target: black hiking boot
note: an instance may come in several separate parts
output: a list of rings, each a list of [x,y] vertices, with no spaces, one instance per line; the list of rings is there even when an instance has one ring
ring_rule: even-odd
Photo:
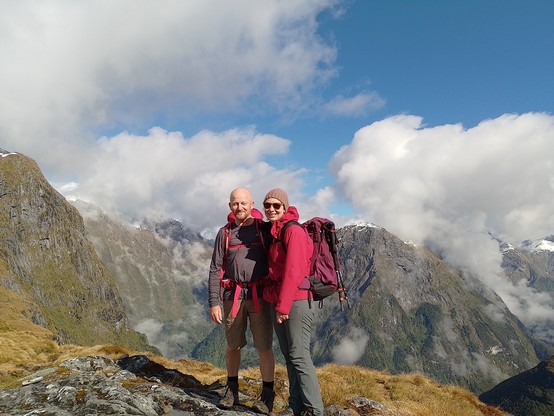
[[[272,412],[275,394],[275,393],[271,388],[263,387],[260,399],[253,404],[252,408],[255,412],[263,414],[269,414]]]
[[[238,382],[232,382],[232,381],[227,384],[223,397],[219,400],[218,405],[221,408],[226,409],[231,409],[234,405],[238,405],[239,403],[238,386]]]

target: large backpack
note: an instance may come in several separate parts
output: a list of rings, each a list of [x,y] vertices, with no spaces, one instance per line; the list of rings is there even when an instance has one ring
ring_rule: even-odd
[[[334,222],[328,219],[319,217],[315,217],[301,224],[296,221],[290,221],[285,224],[281,231],[280,238],[282,246],[286,252],[286,246],[284,242],[284,233],[287,228],[293,225],[301,226],[306,231],[313,241],[313,250],[310,265],[310,276],[306,278],[300,288],[310,290],[309,300],[311,305],[311,299],[318,301],[321,309],[323,300],[334,293],[338,292],[341,310],[342,310],[345,301],[350,309],[348,297],[344,287],[342,276],[342,269],[337,250],[338,241]]]

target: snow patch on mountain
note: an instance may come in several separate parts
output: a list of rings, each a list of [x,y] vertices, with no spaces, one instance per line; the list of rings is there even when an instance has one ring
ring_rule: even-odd
[[[527,240],[522,243],[522,248],[528,251],[532,252],[549,251],[554,252],[554,236],[550,236],[540,240],[533,241]]]
[[[353,226],[359,228],[382,228],[375,224],[362,220],[351,220],[344,224],[345,227],[349,226]]]

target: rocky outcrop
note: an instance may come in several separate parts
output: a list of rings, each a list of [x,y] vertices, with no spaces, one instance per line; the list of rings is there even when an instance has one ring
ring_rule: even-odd
[[[91,345],[101,343],[116,343],[141,350],[150,349],[145,337],[130,328],[117,287],[108,271],[99,259],[93,246],[86,238],[83,221],[77,210],[47,182],[39,168],[33,160],[23,155],[11,153],[0,159],[0,284],[24,300],[29,306],[26,313],[29,320],[52,331],[58,342]]]
[[[115,361],[105,357],[91,356],[71,359],[62,362],[58,367],[42,370],[25,378],[21,387],[7,390],[0,390],[0,412],[4,415],[32,415],[47,414],[52,416],[127,415],[155,416],[165,414],[176,416],[181,415],[223,415],[227,416],[254,415],[250,407],[254,399],[241,395],[240,400],[245,404],[236,406],[231,410],[220,410],[216,405],[224,388],[221,384],[203,385],[193,376],[169,369],[142,356],[122,357]],[[392,415],[382,404],[361,397],[351,399],[351,407],[331,406],[325,410],[327,416],[370,414]]]

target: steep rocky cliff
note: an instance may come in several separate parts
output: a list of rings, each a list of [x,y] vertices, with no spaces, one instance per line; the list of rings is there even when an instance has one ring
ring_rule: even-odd
[[[77,210],[47,182],[39,168],[33,160],[23,155],[3,152],[0,161],[0,285],[11,293],[23,306],[22,311],[30,321],[52,331],[59,342],[89,345],[100,343],[117,343],[140,349],[150,348],[144,336],[130,328],[118,290],[112,277],[99,259],[93,246],[86,238],[83,221]],[[2,308],[11,307],[3,303]]]

